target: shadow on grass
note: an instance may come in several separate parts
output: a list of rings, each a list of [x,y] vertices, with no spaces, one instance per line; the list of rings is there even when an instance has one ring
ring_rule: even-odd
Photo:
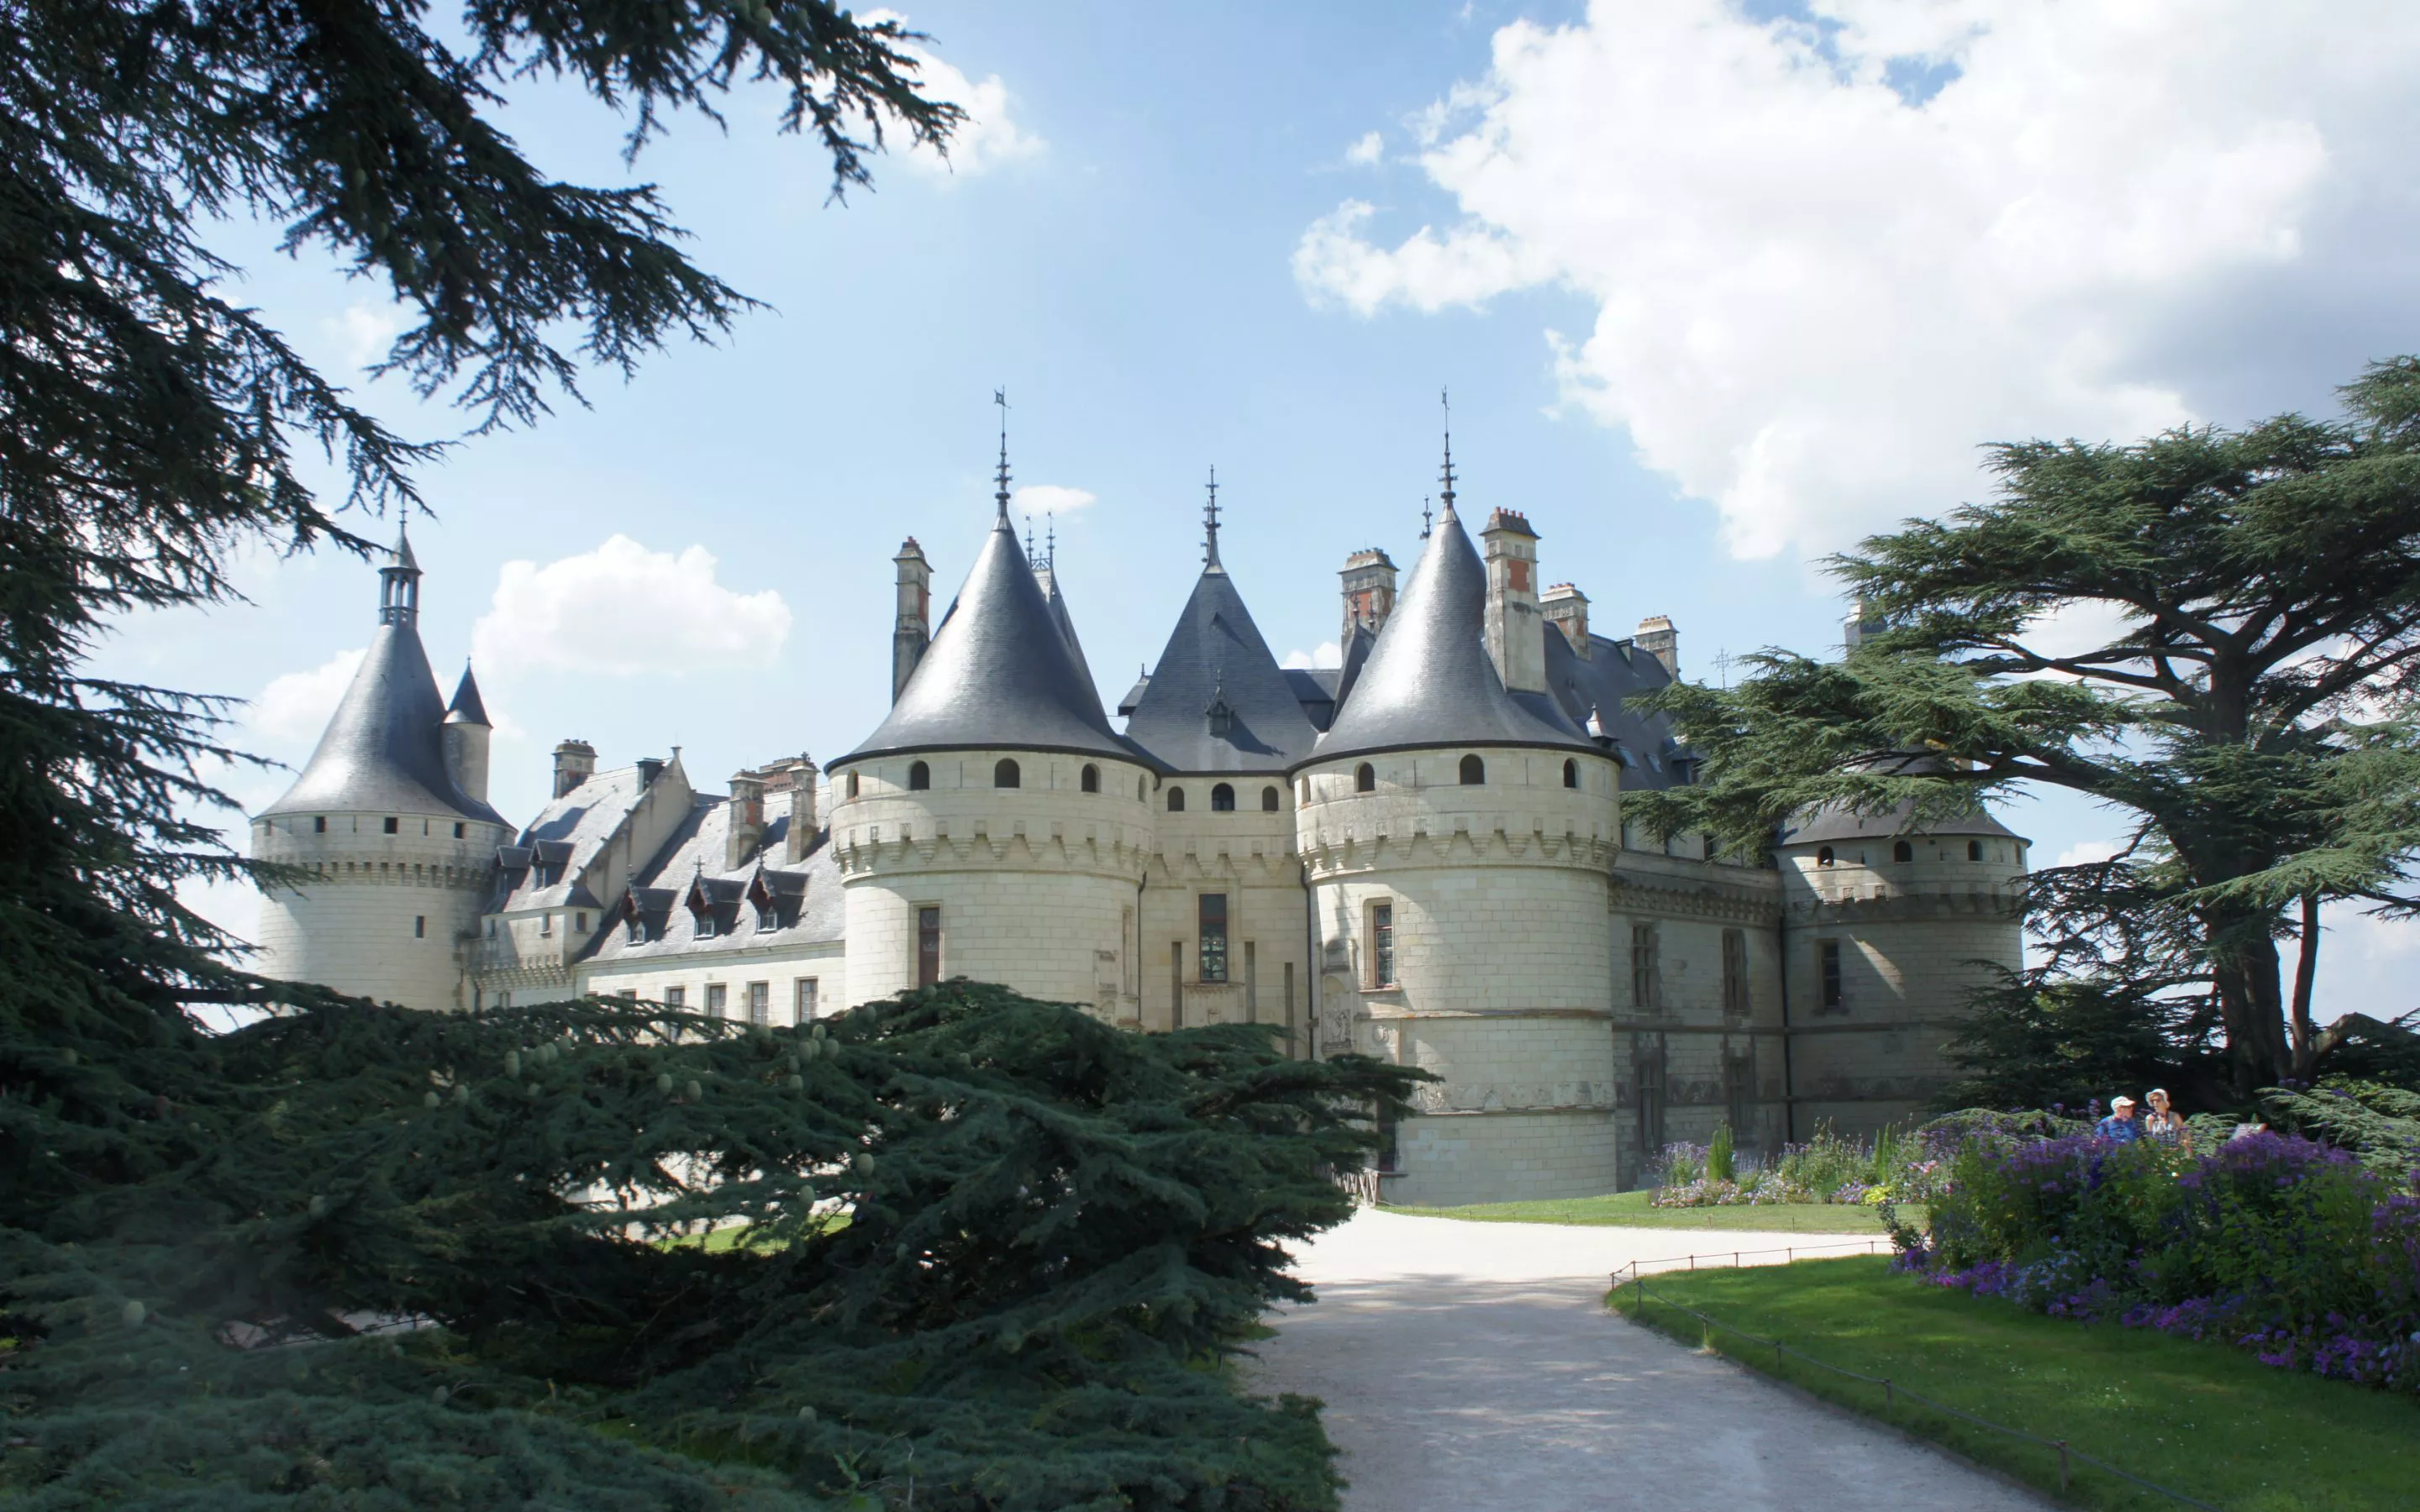
[[[1763,1232],[1878,1235],[1885,1232],[1876,1209],[1835,1204],[1761,1204],[1674,1209],[1653,1208],[1648,1192],[1637,1191],[1592,1197],[1512,1202],[1449,1208],[1389,1207],[1388,1212],[1469,1221]],[[1901,1207],[1902,1219],[1922,1226],[1923,1209]]]

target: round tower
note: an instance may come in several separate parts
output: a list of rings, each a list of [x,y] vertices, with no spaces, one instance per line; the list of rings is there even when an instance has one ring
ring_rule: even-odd
[[[844,877],[849,1004],[957,977],[999,983],[1041,999],[1079,1004],[1114,1020],[1132,974],[1156,770],[1150,760],[1110,730],[1091,680],[1009,522],[1004,449],[997,518],[950,612],[914,665],[884,722],[858,748],[830,764],[831,844]]]
[[[1615,1058],[1605,992],[1612,977],[1608,872],[1619,837],[1614,764],[1542,691],[1508,690],[1486,643],[1488,575],[1453,510],[1450,482],[1443,513],[1335,722],[1294,777],[1297,839],[1311,886],[1320,973],[1319,1036],[1322,1054],[1350,1048],[1435,1072],[1442,1081],[1419,1089],[1418,1114],[1394,1132],[1384,1195],[1392,1203],[1436,1205],[1593,1195],[1618,1185]],[[1498,635],[1543,635],[1534,612]]]
[[[1792,1029],[1824,1028],[1792,1037],[1793,1137],[1805,1139],[1823,1121],[1844,1134],[1863,1134],[1919,1114],[1953,1072],[1941,1048],[1968,1011],[1968,994],[1988,982],[1992,967],[2021,969],[2027,842],[1979,807],[1964,814],[1918,822],[1911,802],[1885,813],[1861,815],[1837,807],[1815,810],[1783,829],[1774,852],[1781,887],[1784,985]],[[1913,772],[1933,758],[1893,758]]]
[[[382,568],[379,623],[364,660],[302,775],[286,795],[252,821],[254,859],[299,869],[299,881],[264,887],[257,967],[270,978],[318,983],[349,994],[431,1011],[464,1007],[462,949],[472,935],[507,825],[484,800],[487,718],[467,669],[451,724],[417,633],[419,572],[407,537],[399,537],[391,564]]]

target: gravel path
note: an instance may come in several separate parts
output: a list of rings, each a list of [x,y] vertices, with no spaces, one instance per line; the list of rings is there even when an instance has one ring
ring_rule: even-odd
[[[1326,1400],[1327,1431],[1343,1451],[1347,1512],[1440,1512],[1481,1507],[1529,1512],[1632,1507],[1668,1512],[2037,1512],[2048,1504],[1845,1414],[1795,1397],[1740,1367],[1621,1321],[1601,1304],[1610,1272],[1631,1259],[1826,1243],[1839,1237],[1469,1223],[1366,1211],[1310,1246],[1297,1268],[1319,1292],[1314,1305],[1282,1311],[1253,1371],[1259,1390],[1301,1392]]]

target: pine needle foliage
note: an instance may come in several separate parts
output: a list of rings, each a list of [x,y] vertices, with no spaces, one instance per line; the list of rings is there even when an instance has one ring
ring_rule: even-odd
[[[1840,661],[1769,649],[1728,689],[1677,684],[1642,702],[1671,715],[1704,759],[1704,784],[1640,795],[1634,810],[1652,830],[1704,829],[1753,850],[1795,812],[1827,803],[1869,815],[1907,810],[1911,827],[2036,783],[2086,794],[2128,818],[2132,841],[2112,860],[2035,873],[2036,986],[2083,978],[2133,999],[2202,997],[2216,1019],[2226,1059],[2221,1094],[2247,1103],[2258,1088],[2309,1073],[2337,1042],[2309,1021],[2322,904],[2346,899],[2397,918],[2420,911],[2412,884],[2420,834],[2420,358],[2376,363],[2343,392],[2344,419],[2284,415],[2238,430],[2190,426],[2130,445],[2031,440],[1990,449],[1997,496],[1868,540],[1829,565],[1856,595],[1867,632]],[[2060,624],[2096,627],[2081,650],[2061,647]]]
[[[1336,1484],[1313,1404],[1242,1396],[1228,1368],[1271,1303],[1304,1299],[1284,1251],[1350,1212],[1331,1172],[1361,1165],[1420,1073],[1361,1058],[1291,1060],[1261,1026],[1138,1036],[1000,988],[955,981],[799,1029],[766,1030],[609,999],[455,1017],[327,1003],[212,1040],[207,1055],[147,1067],[173,1114],[210,1134],[116,1180],[83,1172],[35,1201],[12,1186],[0,1233],[0,1396],[7,1417],[0,1488],[31,1507],[908,1505],[925,1508],[1330,1507]],[[54,1105],[20,1111],[19,1137],[74,1138],[77,1126]],[[742,1243],[668,1242],[740,1224]]]

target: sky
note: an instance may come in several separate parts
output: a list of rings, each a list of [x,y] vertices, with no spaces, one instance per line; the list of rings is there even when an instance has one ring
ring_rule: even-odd
[[[701,787],[780,755],[840,755],[874,728],[887,702],[893,552],[917,536],[945,603],[988,526],[1002,389],[1019,510],[1056,536],[1059,575],[1108,705],[1156,655],[1199,566],[1202,483],[1218,468],[1224,559],[1273,648],[1298,664],[1333,657],[1342,558],[1374,545],[1409,568],[1437,467],[1446,389],[1464,514],[1520,509],[1540,533],[1542,581],[1577,583],[1605,634],[1669,614],[1689,676],[1761,647],[1837,648],[1845,606],[1821,563],[1868,533],[1988,494],[1981,446],[2037,436],[2127,440],[2178,424],[2237,424],[2288,409],[2320,413],[2365,362],[2420,348],[2420,198],[2402,149],[2420,126],[2420,10],[2399,3],[2192,0],[1515,4],[916,5],[930,85],[973,116],[946,162],[920,150],[875,160],[876,188],[832,204],[827,161],[773,127],[778,97],[743,89],[723,129],[689,117],[626,166],[621,118],[565,86],[516,84],[502,122],[550,173],[593,184],[656,183],[702,264],[765,303],[716,345],[668,348],[628,381],[599,373],[534,429],[469,439],[424,476],[422,634],[445,688],[472,656],[495,722],[492,801],[522,821],[545,799],[551,747],[578,735],[611,766],[676,747]],[[130,618],[101,652],[106,671],[247,699],[233,743],[299,768],[375,626],[375,569],[340,552],[293,560],[257,552],[239,564],[245,604]],[[225,224],[217,243],[246,269],[235,291],[401,432],[459,436],[462,413],[363,373],[400,324],[380,291],[314,254],[277,255],[275,226]],[[2318,991],[2321,1014],[2412,1007],[2420,929],[2335,914]],[[2122,821],[2071,797],[2012,803],[2040,863],[2105,854]],[[248,934],[255,900],[223,887],[194,895],[210,917]],[[272,801],[290,775],[225,773],[244,809]]]

